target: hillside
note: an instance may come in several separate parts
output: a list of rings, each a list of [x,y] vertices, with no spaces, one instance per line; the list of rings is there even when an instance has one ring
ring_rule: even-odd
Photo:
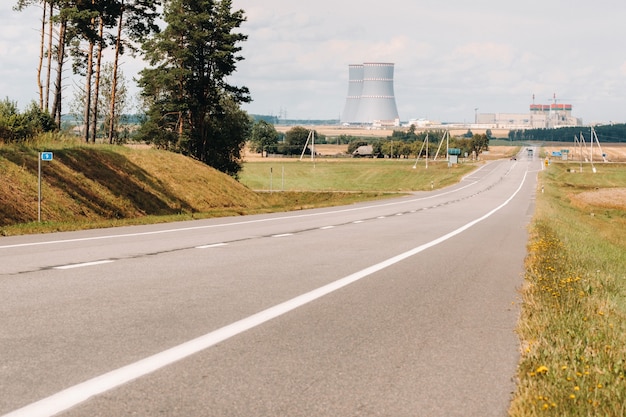
[[[42,161],[42,194],[41,217],[44,222],[95,222],[103,220],[138,218],[149,215],[160,216],[206,212],[220,208],[236,214],[239,210],[260,209],[268,204],[262,197],[248,189],[233,179],[201,163],[178,154],[150,149],[132,149],[116,146],[93,146],[75,146],[52,150],[54,154],[53,161]],[[36,150],[26,148],[0,147],[0,174],[4,180],[0,182],[0,227],[37,221],[38,215],[38,154]]]
[[[32,148],[0,145],[0,216],[0,235],[9,235],[160,222],[292,210],[343,204],[383,197],[385,193],[359,192],[287,192],[275,193],[255,192],[229,176],[190,158],[177,154],[145,147],[130,147],[99,145],[54,144],[45,147],[46,151],[53,151],[53,161],[42,161],[42,187],[41,224],[38,220],[38,151]]]

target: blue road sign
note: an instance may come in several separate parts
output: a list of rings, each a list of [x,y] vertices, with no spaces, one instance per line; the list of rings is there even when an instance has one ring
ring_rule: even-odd
[[[41,160],[44,161],[49,161],[53,160],[53,153],[51,152],[42,152],[41,155]]]

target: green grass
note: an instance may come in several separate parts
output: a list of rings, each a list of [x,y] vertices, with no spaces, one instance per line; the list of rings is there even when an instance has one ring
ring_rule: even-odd
[[[536,215],[533,225],[528,257],[525,284],[522,290],[523,304],[518,330],[522,343],[522,356],[519,367],[519,386],[510,410],[510,416],[626,416],[626,380],[626,246],[626,208],[605,208],[606,202],[583,204],[577,203],[576,195],[581,192],[606,188],[626,187],[626,165],[601,165],[595,175],[588,166],[582,173],[577,172],[578,166],[554,163],[539,178],[545,192],[538,194]]]
[[[440,188],[458,182],[460,178],[473,170],[477,166],[470,164],[462,164],[449,167],[445,161],[435,163],[430,161],[427,169],[422,159],[414,169],[415,161],[406,159],[317,159],[313,162],[309,159],[287,159],[281,160],[246,162],[239,180],[249,188],[256,190],[321,191],[347,191],[404,192]]]

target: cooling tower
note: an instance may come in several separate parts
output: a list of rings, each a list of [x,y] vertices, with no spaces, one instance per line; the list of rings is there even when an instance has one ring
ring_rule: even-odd
[[[363,65],[359,64],[349,65],[349,78],[348,93],[341,119],[342,123],[359,123],[358,116],[359,102],[361,97],[361,93],[363,85]]]
[[[370,124],[377,122],[387,124],[394,124],[399,117],[395,100],[393,83],[394,63],[365,63],[361,65],[349,65],[349,89],[343,116],[341,122]]]

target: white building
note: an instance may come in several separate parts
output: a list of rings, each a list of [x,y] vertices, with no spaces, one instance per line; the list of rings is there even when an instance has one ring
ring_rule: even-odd
[[[489,126],[493,128],[525,129],[536,128],[549,128],[571,126],[582,126],[582,119],[572,116],[572,104],[559,104],[555,103],[549,105],[535,104],[530,104],[529,113],[484,113],[476,115],[476,124]]]

